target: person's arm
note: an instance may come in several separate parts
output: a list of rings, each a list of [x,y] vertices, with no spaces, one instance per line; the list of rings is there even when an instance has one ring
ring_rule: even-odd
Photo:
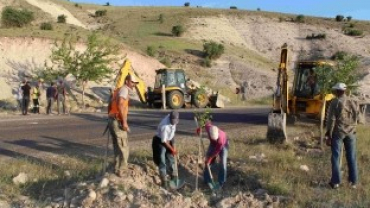
[[[169,128],[165,125],[161,127],[161,133],[160,131],[161,140],[162,144],[171,151],[172,154],[175,155],[177,154],[175,147],[171,145],[169,141],[170,141],[169,138],[168,139],[170,133],[171,133]]]
[[[118,103],[118,109],[120,116],[122,119],[122,126],[124,131],[128,131],[129,128],[127,122],[127,116],[124,112],[128,110],[125,108],[129,107],[124,105],[125,99],[126,98],[124,98],[120,96],[119,96],[117,101]]]
[[[328,111],[328,113],[326,125],[326,133],[325,135],[329,138],[333,137],[332,136],[332,133],[336,119],[335,113],[336,107],[337,106],[339,101],[337,99],[332,101],[330,105]]]

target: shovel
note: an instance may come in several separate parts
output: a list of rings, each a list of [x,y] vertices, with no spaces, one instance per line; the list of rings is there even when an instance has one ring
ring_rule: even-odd
[[[211,190],[216,190],[220,189],[220,186],[218,182],[215,182],[209,165],[206,165],[209,173],[210,174],[211,182],[209,183],[208,184]]]
[[[174,161],[177,174],[177,176],[176,174],[177,179],[174,179],[169,182],[169,185],[172,190],[177,190],[181,188],[185,185],[185,181],[180,179],[179,180],[178,173],[178,164],[177,159],[178,161],[178,155],[174,157]]]

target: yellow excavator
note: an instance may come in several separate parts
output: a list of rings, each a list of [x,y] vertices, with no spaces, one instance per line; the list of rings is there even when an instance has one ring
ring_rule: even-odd
[[[304,116],[324,120],[327,109],[328,103],[334,98],[334,94],[319,94],[319,87],[317,83],[317,77],[315,77],[314,68],[323,65],[331,65],[330,62],[321,60],[313,61],[299,61],[296,63],[292,88],[290,90],[288,84],[289,80],[287,63],[288,65],[288,51],[287,44],[283,44],[281,51],[281,55],[277,78],[276,89],[273,95],[273,106],[272,111],[268,116],[268,127],[267,138],[273,141],[284,141],[288,139],[286,131],[286,126],[287,118],[291,118],[294,122],[297,117]]]

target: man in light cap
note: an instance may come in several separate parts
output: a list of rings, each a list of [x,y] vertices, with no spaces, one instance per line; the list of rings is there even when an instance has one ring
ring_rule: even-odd
[[[108,107],[108,125],[112,138],[114,154],[114,162],[115,174],[121,177],[123,176],[126,169],[127,169],[129,153],[128,138],[127,134],[130,130],[128,125],[127,118],[128,114],[129,98],[130,93],[138,82],[138,81],[135,75],[128,74],[125,79],[125,83],[122,87],[115,90],[111,99],[110,103]]]
[[[152,142],[153,156],[154,163],[158,166],[161,182],[162,187],[167,188],[169,187],[167,176],[167,171],[172,179],[170,180],[177,181],[178,179],[178,172],[177,168],[175,164],[175,156],[177,152],[175,148],[175,143],[174,139],[176,131],[176,126],[179,121],[179,114],[177,111],[173,111],[164,117],[159,124],[157,130],[156,134],[153,138]]]
[[[356,101],[346,96],[345,92],[347,88],[346,84],[342,83],[338,83],[332,88],[337,97],[331,101],[326,126],[326,136],[329,142],[326,144],[331,145],[332,157],[331,155],[332,175],[329,185],[334,189],[338,188],[341,181],[340,162],[342,151],[342,143],[344,144],[345,152],[349,173],[348,178],[351,188],[355,188],[358,181],[358,175],[356,153],[356,128],[359,115],[359,107]]]
[[[217,127],[211,124],[211,121],[207,121],[205,125],[205,129],[207,133],[210,143],[205,158],[205,166],[212,166],[215,162],[217,157],[219,157],[218,172],[218,182],[221,188],[226,181],[227,173],[227,159],[228,155],[229,143],[226,133]],[[209,172],[210,168],[205,168],[203,174],[204,178],[204,182],[212,188],[210,173]],[[199,129],[197,129],[197,133],[199,134]]]

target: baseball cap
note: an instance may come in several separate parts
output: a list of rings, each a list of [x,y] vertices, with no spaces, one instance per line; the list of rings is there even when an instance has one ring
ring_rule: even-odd
[[[172,111],[170,114],[170,119],[172,124],[174,125],[178,124],[179,120],[179,115],[178,111]]]
[[[126,79],[131,81],[135,83],[139,83],[138,78],[133,74],[128,74],[126,78]]]
[[[331,88],[334,90],[342,90],[342,91],[346,90],[347,87],[346,84],[342,83],[338,83]]]
[[[215,141],[218,139],[219,135],[219,131],[218,127],[214,126],[211,126],[210,129],[210,138]]]

